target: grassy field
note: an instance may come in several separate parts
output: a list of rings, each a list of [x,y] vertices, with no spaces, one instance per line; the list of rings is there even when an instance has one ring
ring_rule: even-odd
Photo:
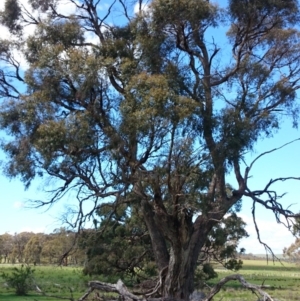
[[[34,276],[36,280],[37,285],[45,292],[49,295],[59,296],[64,297],[69,297],[73,296],[75,300],[82,296],[87,289],[87,284],[89,280],[91,280],[89,276],[85,276],[81,273],[82,268],[67,267],[47,266],[37,266],[33,268],[35,269]],[[34,292],[30,292],[27,297],[20,296],[16,296],[13,289],[6,289],[4,280],[0,278],[0,301],[49,301],[58,300],[57,298],[42,296],[39,294]],[[7,272],[11,269],[12,265],[0,265],[0,275],[2,271]]]
[[[282,301],[291,301],[300,300],[300,267],[296,265],[287,263],[271,262],[268,263],[263,260],[244,260],[243,268],[238,273],[242,274],[247,281],[254,284],[267,286],[269,288],[263,289],[273,297]],[[230,301],[255,301],[259,298],[250,291],[242,288],[238,281],[230,282],[226,285],[225,289],[216,296],[215,300]],[[232,273],[224,269],[217,269],[218,275],[218,279],[213,280],[208,284],[212,285],[222,278]]]
[[[287,263],[283,264],[270,262],[267,265],[266,261],[255,261],[245,260],[243,269],[239,273],[243,275],[247,281],[255,284],[269,286],[265,290],[272,296],[282,301],[291,301],[300,300],[300,267]],[[38,266],[35,269],[35,276],[38,286],[48,294],[65,297],[70,297],[73,293],[74,300],[83,295],[87,288],[87,283],[90,279],[90,277],[82,275],[80,268],[68,267]],[[255,301],[259,298],[254,294],[242,288],[238,282],[229,282],[226,286],[214,299],[216,301]],[[0,278],[0,301],[53,301],[59,299],[42,296],[34,292],[25,297],[21,297],[15,296],[13,290],[6,288],[4,280]],[[217,269],[219,277],[208,283],[211,286],[220,279],[232,273],[224,269]],[[12,267],[7,265],[0,265],[0,271],[8,271]],[[110,282],[114,282],[118,279],[102,279],[101,280],[106,280]]]

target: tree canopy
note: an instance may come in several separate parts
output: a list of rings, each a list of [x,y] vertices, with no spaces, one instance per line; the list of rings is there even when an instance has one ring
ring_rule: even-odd
[[[274,213],[279,222],[282,215],[288,223],[294,213],[280,203],[281,196],[273,190],[273,183],[297,177],[273,179],[260,187],[250,187],[248,181],[251,175],[253,163],[244,164],[244,155],[254,148],[258,139],[272,136],[280,126],[282,118],[290,117],[297,125],[299,106],[297,99],[300,75],[299,10],[297,0],[230,0],[224,9],[217,3],[201,0],[153,0],[147,3],[140,0],[135,4],[124,0],[105,2],[98,0],[30,0],[28,7],[15,0],[6,0],[0,21],[10,30],[11,37],[1,41],[0,95],[2,99],[0,111],[0,128],[5,130],[8,138],[1,146],[8,156],[4,170],[7,177],[20,177],[27,187],[35,177],[49,177],[57,180],[51,187],[54,196],[49,200],[37,202],[38,206],[51,205],[73,190],[79,204],[74,225],[81,227],[88,218],[92,218],[104,208],[109,208],[108,220],[121,208],[128,211],[137,210],[142,217],[150,237],[153,254],[160,276],[158,292],[165,297],[188,300],[193,288],[193,277],[199,257],[212,230],[233,207],[245,197],[253,200],[253,217],[257,203]],[[230,172],[235,174],[235,183],[227,183]],[[35,28],[33,34],[24,34],[28,26]],[[61,8],[67,3],[73,8],[71,12]]]

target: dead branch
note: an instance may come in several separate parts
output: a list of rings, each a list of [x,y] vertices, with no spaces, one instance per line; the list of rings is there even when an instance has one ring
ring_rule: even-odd
[[[106,283],[99,281],[89,281],[89,289],[82,297],[77,300],[80,301],[84,301],[89,295],[92,291],[97,290],[116,293],[121,296],[123,300],[146,301],[160,301],[169,299],[167,298],[146,298],[146,296],[139,297],[129,292],[127,288],[120,279],[116,284]],[[261,289],[268,286],[261,285],[255,285],[247,282],[242,275],[238,274],[233,274],[235,275],[230,275],[220,280],[210,291],[209,295],[201,301],[211,301],[216,294],[218,294],[221,289],[227,282],[236,280],[240,282],[243,287],[250,290],[255,293],[257,293],[262,297],[264,301],[277,301],[273,298],[267,293]]]
[[[242,286],[254,292],[256,292],[260,294],[263,298],[263,300],[268,301],[276,301],[276,300],[272,298],[269,294],[262,290],[261,287],[253,284],[248,283],[240,274],[233,274],[235,275],[230,275],[220,280],[211,290],[209,294],[203,301],[211,301],[212,299],[220,290],[227,282],[236,280],[240,282]]]
[[[88,292],[84,295],[78,300],[80,301],[84,300],[92,291],[96,289],[102,291],[109,292],[113,292],[118,294],[126,299],[130,299],[135,301],[142,300],[144,299],[142,298],[137,296],[128,291],[128,290],[124,283],[119,279],[117,283],[115,284],[107,283],[99,281],[91,281],[88,283],[89,287],[90,287]]]
[[[300,141],[300,138],[298,138],[281,145],[280,147],[274,148],[268,151],[266,151],[262,153],[253,160],[248,168],[247,174],[248,173],[249,173],[251,168],[252,168],[255,162],[262,157],[266,155],[281,149],[297,141]]]
[[[42,295],[47,297],[54,298],[62,300],[66,300],[75,301],[74,297],[73,296],[73,292],[71,288],[70,287],[70,292],[71,296],[69,297],[55,296],[57,295],[48,294],[42,291],[38,286],[38,285],[35,284],[35,288],[36,292],[37,292]]]
[[[265,249],[267,257],[267,262],[268,260],[268,255],[270,252],[271,256],[272,254],[273,262],[275,258],[276,259],[280,261],[280,259],[276,256],[272,250],[272,248],[267,245],[269,244],[264,243],[261,239],[259,228],[257,224],[255,212],[256,208],[255,204],[257,203],[253,202],[252,212],[252,216],[255,228],[257,234],[257,238],[259,242],[259,243],[263,245]]]
[[[87,292],[81,297],[77,300],[79,301],[83,301],[89,296],[91,292],[93,292],[94,289],[93,288],[89,288]]]

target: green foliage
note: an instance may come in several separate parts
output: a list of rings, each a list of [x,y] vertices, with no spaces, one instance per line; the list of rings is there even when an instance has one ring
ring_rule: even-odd
[[[196,270],[194,279],[195,285],[201,288],[206,281],[217,277],[219,276],[215,269],[215,261],[222,265],[227,269],[233,271],[237,271],[241,269],[243,265],[243,261],[237,258],[239,255],[237,251],[237,247],[240,239],[248,237],[248,233],[245,229],[246,223],[241,218],[237,216],[236,212],[232,211],[230,215],[224,218],[221,223],[214,227],[209,233],[207,242],[201,251],[199,258],[199,265]],[[237,206],[238,212],[241,208]]]
[[[237,248],[238,244],[241,239],[249,236],[246,230],[245,231],[246,224],[234,211],[228,216],[224,218],[221,223],[220,223],[212,229],[208,236],[208,239],[205,246],[202,250],[202,256],[200,256],[200,260],[210,258],[223,264],[229,269],[236,270],[240,269],[242,265],[242,262],[236,260],[237,252]]]
[[[229,259],[224,265],[227,269],[231,270],[236,271],[241,269],[243,264],[243,261],[239,259],[240,260],[234,259]]]
[[[105,218],[101,221],[98,231],[88,230],[83,232],[80,238],[79,246],[86,251],[87,259],[84,269],[85,274],[91,274],[111,276],[118,275],[118,277],[125,277],[129,276],[137,278],[141,277],[141,270],[145,277],[153,276],[157,272],[151,263],[153,256],[151,246],[151,241],[146,229],[145,225],[138,213],[134,208],[130,213],[120,210],[111,216],[112,213],[111,208],[103,206],[100,214],[110,218]]]
[[[54,0],[28,0],[29,4],[31,5],[33,9],[39,9],[43,12],[45,12],[49,9],[51,5],[54,6],[55,2]]]
[[[153,23],[161,29],[166,29],[165,26],[176,23],[180,20],[184,20],[188,25],[192,29],[196,30],[200,28],[204,25],[211,24],[217,21],[217,5],[213,5],[207,1],[203,1],[191,0],[192,1],[184,0],[175,1],[169,0],[165,1],[161,0],[157,0],[152,2],[153,10]]]
[[[7,27],[10,31],[15,33],[20,31],[22,27],[20,25],[18,21],[21,16],[21,9],[18,0],[6,0],[5,3],[4,7],[4,11],[0,11],[0,23]]]
[[[195,286],[198,288],[203,288],[205,282],[208,280],[218,277],[218,273],[216,272],[214,267],[209,263],[205,263],[196,269],[194,278]]]
[[[25,262],[28,263],[33,263],[34,265],[39,264],[40,264],[41,260],[41,254],[43,247],[43,239],[44,239],[43,235],[33,235],[28,242],[25,247],[24,252]]]
[[[21,265],[20,269],[16,267],[13,268],[11,273],[7,273],[3,272],[1,276],[7,283],[9,287],[14,288],[17,295],[22,296],[26,295],[31,288],[32,288],[33,282],[33,275],[35,270],[28,266]]]
[[[277,16],[277,26],[282,26],[286,22],[294,22],[298,21],[297,19],[298,5],[297,1],[293,0],[288,0],[283,2],[279,0],[257,0],[253,1],[249,0],[244,0],[240,1],[236,0],[230,0],[229,3],[229,11],[233,18],[237,18],[239,21],[244,22],[251,19],[257,22],[265,22],[265,24],[268,24],[268,20],[262,20],[263,16]]]

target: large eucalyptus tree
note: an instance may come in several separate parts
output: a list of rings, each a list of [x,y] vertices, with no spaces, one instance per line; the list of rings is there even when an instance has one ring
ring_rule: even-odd
[[[75,191],[79,203],[76,223],[80,225],[103,206],[110,206],[111,214],[121,206],[137,207],[144,220],[151,238],[154,257],[160,273],[160,292],[163,297],[188,300],[193,288],[193,277],[199,255],[211,230],[241,198],[252,197],[254,209],[257,203],[274,212],[276,216],[292,217],[293,213],[285,209],[279,202],[279,197],[271,186],[281,179],[273,179],[264,186],[252,188],[248,185],[252,164],[243,170],[243,155],[253,148],[260,137],[267,137],[280,127],[281,117],[289,115],[297,122],[297,94],[300,76],[299,12],[297,0],[230,0],[224,9],[216,2],[200,0],[153,0],[148,2],[85,0],[29,0],[30,7],[17,0],[7,0],[0,20],[11,32],[10,38],[1,41],[0,95],[3,99],[1,109],[1,128],[5,130],[9,138],[2,146],[7,155],[6,174],[10,177],[20,176],[27,187],[36,176],[49,176],[58,180],[51,200],[37,203],[42,206],[56,202],[70,191]],[[229,186],[226,179],[230,172],[234,172],[236,181]],[[88,206],[88,212],[84,211],[86,203],[93,204]],[[35,30],[30,34],[25,34],[31,28]],[[67,7],[73,7],[73,12],[68,12]]]

